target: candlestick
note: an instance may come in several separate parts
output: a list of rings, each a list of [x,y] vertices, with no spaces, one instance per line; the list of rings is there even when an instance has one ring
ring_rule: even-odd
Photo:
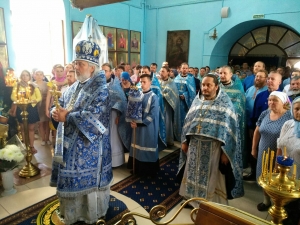
[[[265,167],[265,172],[267,175],[268,171],[269,160],[270,154],[270,148],[268,148],[268,153],[266,154],[266,158],[265,162],[266,160]]]
[[[264,150],[263,154],[262,163],[262,174],[264,177],[264,168],[265,160],[265,156],[266,152]]]
[[[272,178],[272,170],[274,155],[274,151],[271,151],[270,165],[269,172],[269,182],[271,182]]]
[[[296,180],[296,164],[294,164],[293,167],[293,178],[294,176]]]

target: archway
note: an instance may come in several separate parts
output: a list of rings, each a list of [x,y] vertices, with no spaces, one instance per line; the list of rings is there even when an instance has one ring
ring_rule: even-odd
[[[233,27],[220,37],[211,54],[210,65],[215,66],[220,66],[214,62],[220,62],[220,58],[222,57],[223,64],[228,63],[233,65],[236,64],[241,64],[241,62],[247,62],[252,65],[257,60],[267,61],[267,64],[272,64],[277,66],[281,65],[285,66],[287,64],[293,66],[296,62],[300,61],[300,37],[297,31],[288,25],[278,21],[270,20],[253,20],[241,23]],[[253,42],[250,41],[252,38]]]

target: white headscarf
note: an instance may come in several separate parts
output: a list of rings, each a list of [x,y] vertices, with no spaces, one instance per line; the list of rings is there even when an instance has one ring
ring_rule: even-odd
[[[283,103],[284,104],[288,103],[290,102],[288,97],[286,93],[277,91],[272,91],[274,92],[271,92],[270,96],[275,96],[279,98]]]

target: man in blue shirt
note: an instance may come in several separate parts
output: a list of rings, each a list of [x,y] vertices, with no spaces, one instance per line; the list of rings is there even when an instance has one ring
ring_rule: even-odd
[[[243,82],[244,91],[246,92],[248,88],[249,88],[254,85],[255,75],[259,70],[265,69],[265,65],[262,61],[258,61],[254,64],[253,73],[255,73],[251,75],[246,77]]]
[[[252,125],[251,118],[253,113],[253,109],[255,100],[259,93],[263,92],[263,91],[267,90],[267,88],[266,83],[267,85],[268,72],[265,70],[259,70],[256,74],[254,82],[254,85],[249,88],[246,92],[246,127],[247,133],[246,138],[246,142],[245,146],[248,146],[247,149],[248,154],[247,161],[250,162],[251,169],[251,173],[243,177],[244,180],[250,180],[255,179],[256,163],[256,159],[253,158],[251,154],[253,133],[254,131],[252,127],[251,129],[251,123]]]

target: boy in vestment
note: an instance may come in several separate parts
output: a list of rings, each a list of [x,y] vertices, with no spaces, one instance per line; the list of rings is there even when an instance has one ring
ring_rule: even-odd
[[[135,160],[135,167],[133,173],[143,175],[155,176],[159,170],[158,146],[159,132],[159,103],[157,95],[151,90],[151,74],[141,74],[140,79],[141,87],[143,92],[142,109],[142,123],[131,122],[131,126],[135,131],[135,136],[133,133],[131,143],[130,154],[128,162],[128,167],[129,169],[133,168],[133,160]]]

